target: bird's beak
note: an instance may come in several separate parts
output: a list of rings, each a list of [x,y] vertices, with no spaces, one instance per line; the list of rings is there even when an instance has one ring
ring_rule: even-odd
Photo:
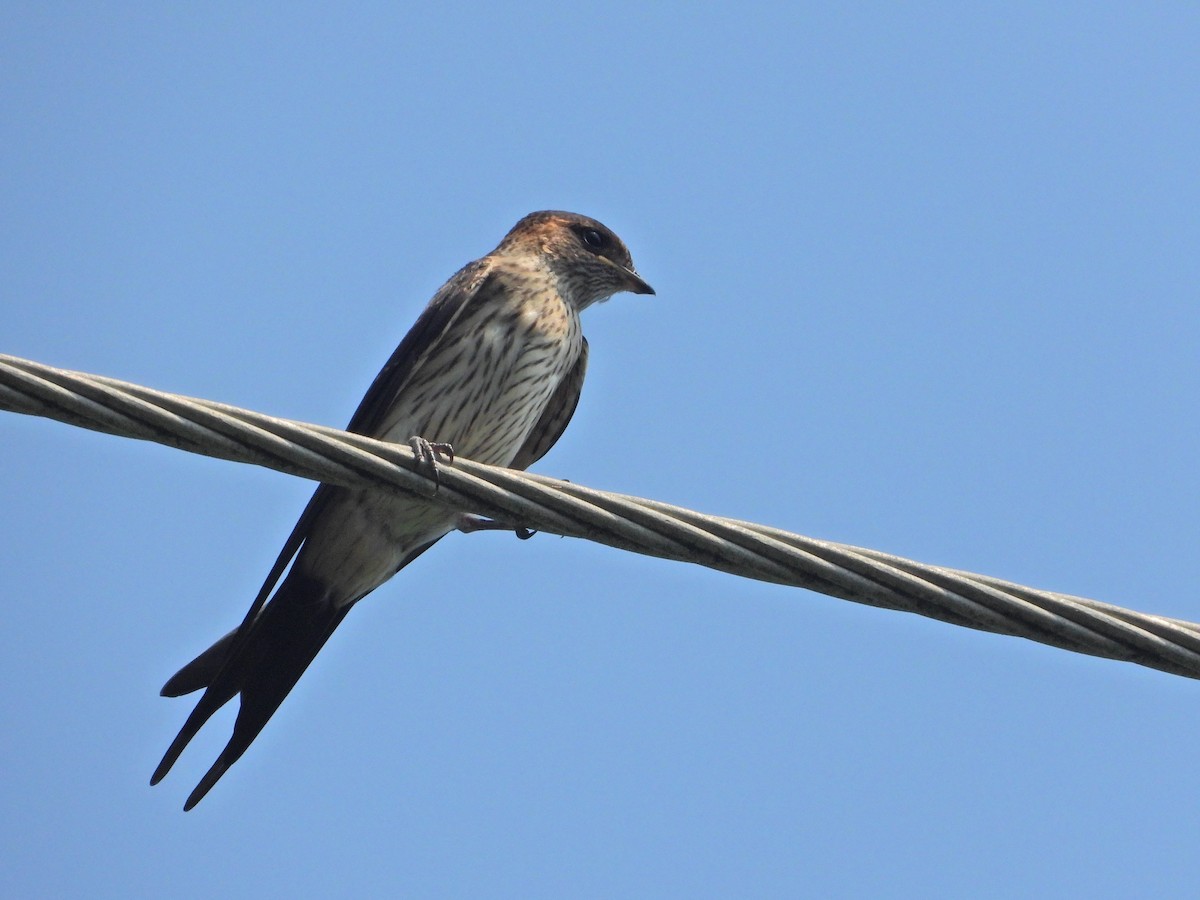
[[[627,285],[626,290],[637,294],[654,295],[655,291],[646,281],[641,278],[635,270],[629,268],[623,270],[627,280]]]

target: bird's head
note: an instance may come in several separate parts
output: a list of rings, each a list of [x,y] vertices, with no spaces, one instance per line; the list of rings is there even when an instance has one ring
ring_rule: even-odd
[[[529,214],[520,220],[506,236],[497,249],[497,253],[538,253],[558,278],[564,294],[571,297],[580,309],[623,291],[641,294],[655,294],[654,290],[637,273],[628,250],[620,238],[606,226],[594,219],[574,213],[557,211],[542,211]]]

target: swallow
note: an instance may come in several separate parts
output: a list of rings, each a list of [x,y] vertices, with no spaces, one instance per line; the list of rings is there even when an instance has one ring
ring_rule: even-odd
[[[636,271],[626,245],[608,227],[584,215],[544,210],[523,217],[491,253],[466,265],[440,288],[373,381],[346,430],[385,441],[410,444],[436,468],[436,458],[466,457],[477,462],[523,470],[541,458],[559,439],[577,408],[589,356],[580,321],[582,310],[619,292],[655,293]],[[190,811],[246,751],[353,606],[456,528],[458,514],[432,497],[398,496],[369,489],[322,484],[317,488],[292,531],[242,623],[178,671],[160,691],[169,698],[204,691],[151,778],[157,785],[212,715],[236,696],[240,705],[230,740],[185,802]]]

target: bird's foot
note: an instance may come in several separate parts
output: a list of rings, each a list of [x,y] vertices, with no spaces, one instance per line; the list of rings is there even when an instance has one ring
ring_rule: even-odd
[[[408,443],[419,463],[428,469],[435,483],[434,494],[440,489],[440,474],[438,464],[442,462],[453,464],[455,457],[453,448],[450,443],[438,442],[431,442],[420,436],[415,435],[409,438]]]
[[[537,532],[528,528],[510,523],[473,514],[463,513],[456,520],[456,529],[464,533],[470,533],[489,530],[512,530],[520,540],[527,540],[534,536]]]

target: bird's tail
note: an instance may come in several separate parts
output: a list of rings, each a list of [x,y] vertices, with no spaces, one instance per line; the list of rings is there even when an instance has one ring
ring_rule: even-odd
[[[337,605],[318,581],[292,570],[259,615],[223,637],[176,673],[162,688],[163,696],[180,696],[202,688],[206,689],[150,780],[156,785],[168,772],[192,738],[219,708],[240,693],[240,707],[231,739],[185,803],[185,811],[195,806],[255,739],[347,613],[352,604]]]
[[[210,686],[228,659],[231,648],[241,629],[234,629],[225,635],[172,676],[161,689],[160,695],[164,697],[179,697]]]

